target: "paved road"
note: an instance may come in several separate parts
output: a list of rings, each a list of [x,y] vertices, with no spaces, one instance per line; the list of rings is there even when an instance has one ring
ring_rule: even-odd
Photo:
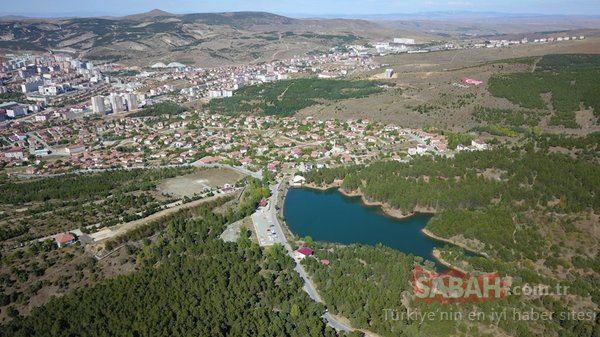
[[[338,331],[342,331],[349,332],[355,330],[350,327],[339,321],[334,318],[327,312],[322,317],[327,323],[327,324],[333,328]]]
[[[294,252],[285,235],[282,226],[277,217],[277,211],[275,206],[278,200],[280,188],[285,181],[285,179],[280,181],[275,185],[271,187],[271,195],[268,206],[267,206],[256,213],[263,213],[258,217],[262,217],[264,216],[269,224],[273,224],[278,235],[280,242],[286,249],[290,257],[295,260]],[[324,303],[317,291],[310,277],[304,268],[300,263],[296,263],[294,270],[295,269],[303,280],[304,282],[303,289],[309,296],[313,300],[320,303]],[[348,332],[353,331],[353,329],[333,317],[328,313],[324,313],[321,317],[326,321],[328,325],[337,330]]]

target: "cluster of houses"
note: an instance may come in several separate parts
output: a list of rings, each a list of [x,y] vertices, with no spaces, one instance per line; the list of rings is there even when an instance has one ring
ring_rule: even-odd
[[[225,67],[207,68],[209,69],[190,67],[152,67],[152,71],[146,71],[135,78],[147,86],[151,82],[162,83],[166,81],[175,81],[184,80],[191,85],[179,89],[179,98],[185,100],[204,99],[208,100],[216,98],[231,97],[235,91],[245,86],[278,81],[288,79],[295,74],[304,73],[316,74],[320,78],[335,78],[343,76],[353,71],[376,68],[372,57],[360,55],[354,52],[340,52],[333,49],[330,53],[280,60],[258,65],[244,65]]]
[[[270,116],[233,116],[192,112],[185,112],[176,118],[164,119],[148,119],[124,117],[113,119],[88,119],[69,121],[54,117],[41,121],[15,122],[0,130],[0,136],[9,144],[2,151],[0,159],[10,166],[21,167],[26,164],[27,174],[48,174],[79,170],[175,165],[188,165],[199,160],[203,164],[223,163],[246,167],[254,171],[263,170],[278,173],[284,167],[306,165],[324,167],[348,164],[362,164],[384,157],[390,157],[396,160],[408,160],[407,156],[421,155],[429,151],[441,155],[452,155],[453,151],[449,150],[447,139],[441,135],[420,130],[404,129],[391,124],[373,123],[367,119],[346,121],[305,119]]]
[[[586,36],[556,36],[552,37],[542,37],[531,39],[524,37],[522,39],[518,40],[496,39],[492,39],[485,41],[472,44],[471,47],[476,48],[499,48],[511,46],[516,45],[535,44],[546,43],[553,43],[558,42],[569,41],[584,40]]]

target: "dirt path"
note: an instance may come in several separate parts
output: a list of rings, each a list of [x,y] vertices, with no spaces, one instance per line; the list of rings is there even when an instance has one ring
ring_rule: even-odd
[[[534,73],[536,71],[537,67],[538,64],[541,59],[542,58],[538,57],[537,58],[536,57],[532,66],[531,73]]]
[[[289,85],[278,97],[278,101],[281,101],[289,89],[293,84],[293,83]]]
[[[277,57],[277,55],[283,52],[288,51],[290,50],[289,46],[286,41],[282,38],[282,34],[280,31],[278,34],[279,41],[286,47],[285,51],[283,50],[278,50],[273,53],[271,57],[271,62],[275,61]]]
[[[193,201],[188,203],[175,205],[172,207],[155,213],[147,217],[129,222],[110,227],[89,235],[95,243],[116,237],[134,229],[140,226],[156,220],[158,220],[166,216],[177,212],[180,210],[195,207],[200,205],[237,192],[237,189],[232,192],[223,194],[219,194],[214,196]]]

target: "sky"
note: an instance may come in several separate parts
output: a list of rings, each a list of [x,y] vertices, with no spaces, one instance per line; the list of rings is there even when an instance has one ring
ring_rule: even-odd
[[[85,16],[124,15],[144,12],[157,8],[174,13],[187,13],[241,11],[263,11],[293,16],[362,16],[376,14],[428,12],[454,12],[459,11],[482,12],[523,13],[581,15],[600,15],[600,0],[215,0],[211,1],[207,0],[61,0],[57,1],[41,0],[0,0],[0,15],[21,15],[42,17],[59,16]]]

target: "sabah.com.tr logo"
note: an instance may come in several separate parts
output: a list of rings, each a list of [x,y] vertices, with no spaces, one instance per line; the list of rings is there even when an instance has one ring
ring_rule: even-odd
[[[412,273],[412,285],[415,296],[420,299],[427,302],[432,302],[436,301],[446,304],[461,302],[483,302],[507,297],[512,281],[511,277],[501,277],[496,273],[490,273],[474,275],[466,274],[452,269],[440,273],[432,271],[426,270],[419,266],[414,266]]]

